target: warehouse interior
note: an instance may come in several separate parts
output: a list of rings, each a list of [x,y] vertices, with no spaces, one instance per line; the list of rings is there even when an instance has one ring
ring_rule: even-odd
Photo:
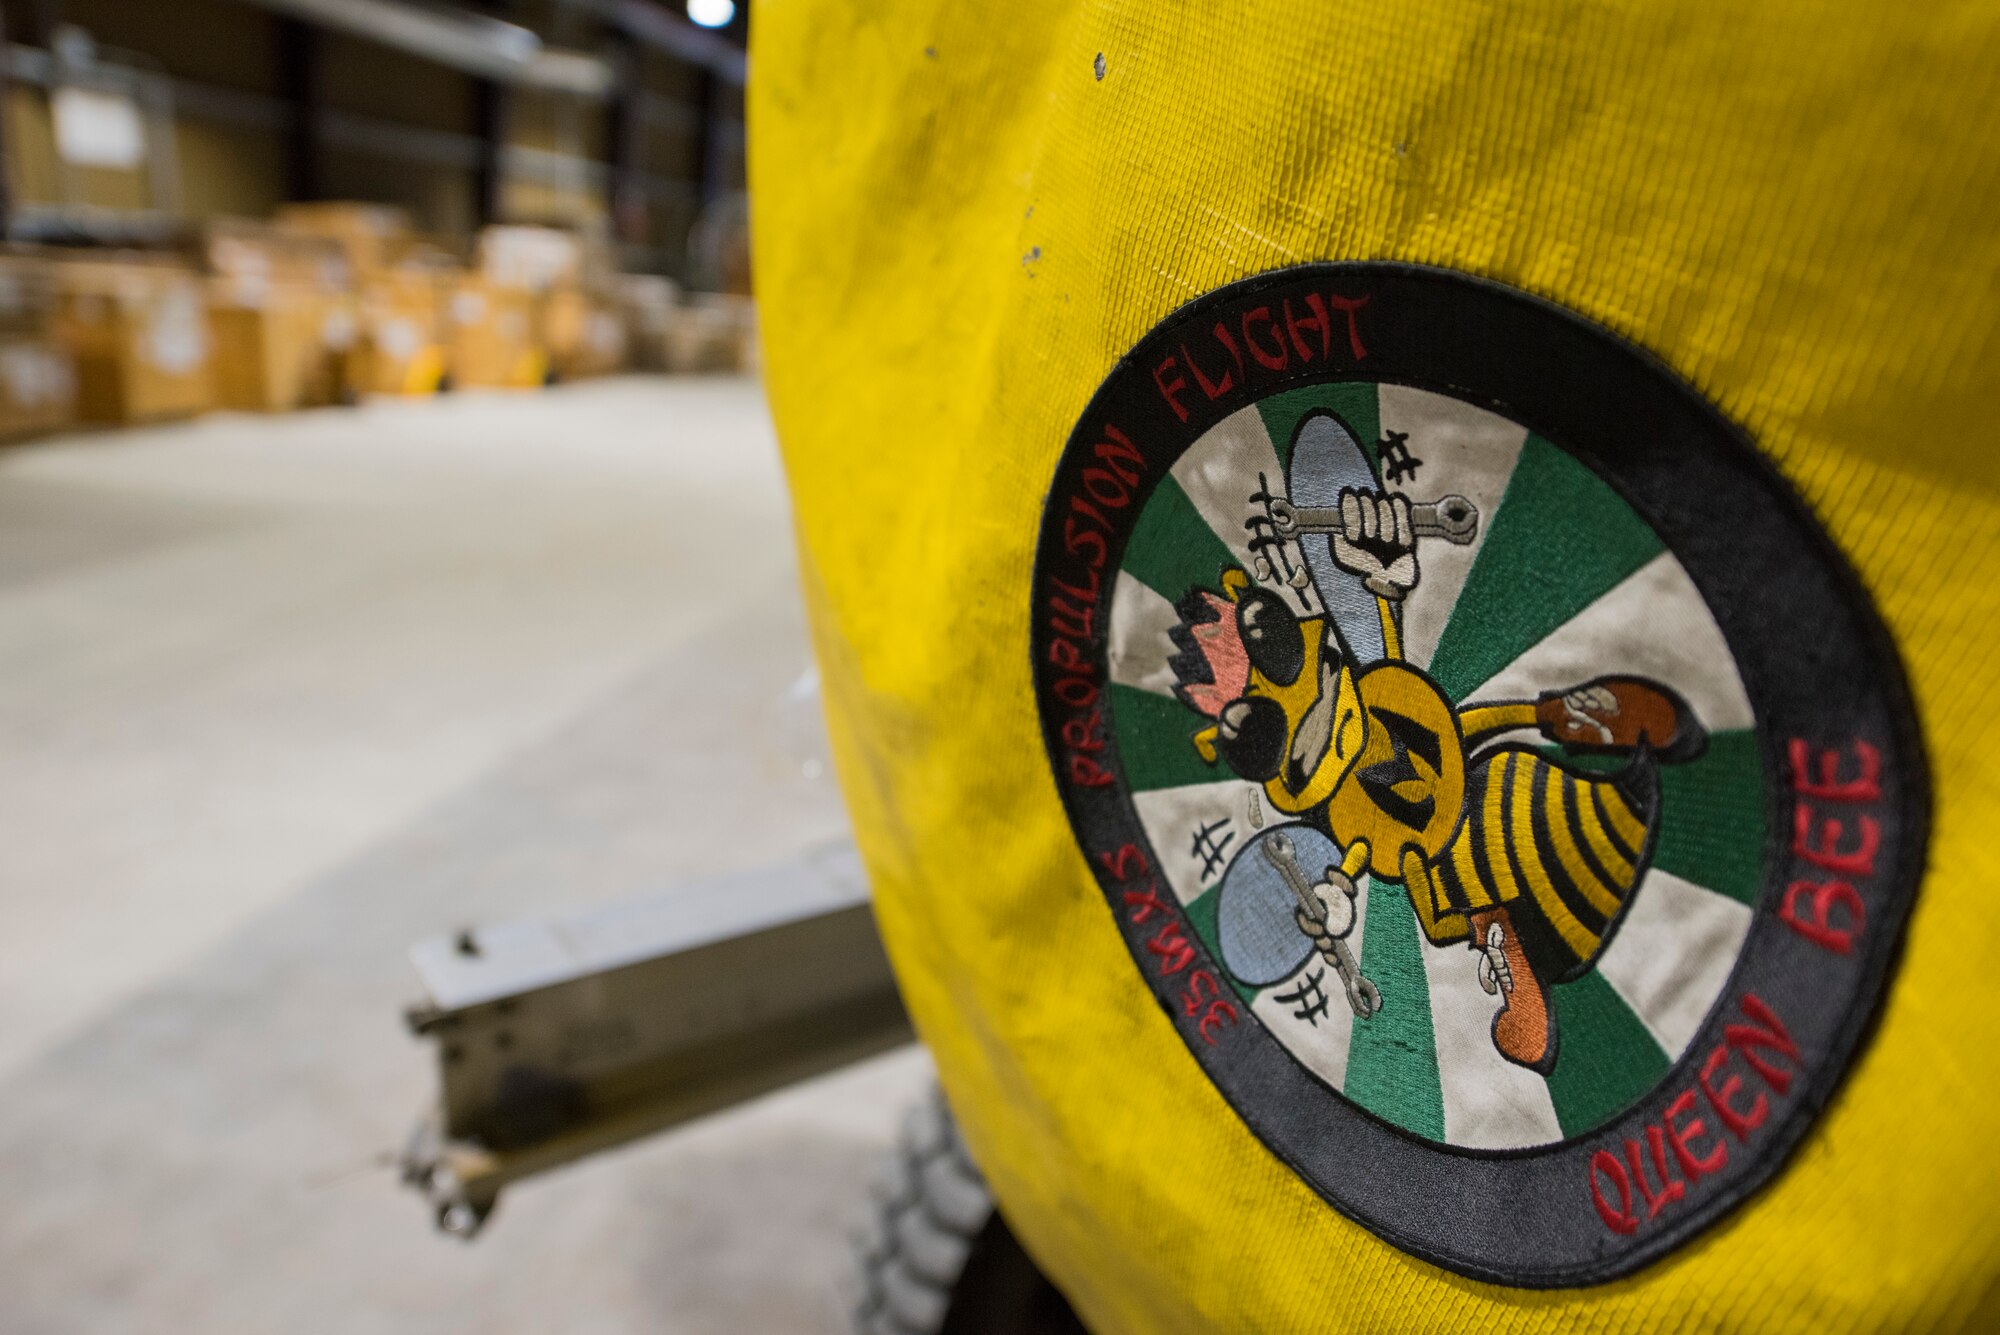
[[[0,9],[0,638],[0,1181],[0,1330],[47,1331],[777,1332],[847,1329],[851,1238],[880,1157],[930,1070],[910,1046],[520,1183],[471,1242],[443,1233],[401,1173],[410,1126],[436,1094],[439,1055],[403,1018],[421,993],[407,952],[426,937],[659,896],[840,843],[847,827],[825,753],[775,441],[759,389],[743,166],[746,15],[722,0],[4,0]]]

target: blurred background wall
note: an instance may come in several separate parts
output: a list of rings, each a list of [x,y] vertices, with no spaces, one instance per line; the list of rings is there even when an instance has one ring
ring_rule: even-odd
[[[213,408],[273,411],[456,388],[527,388],[615,372],[744,370],[754,359],[743,163],[744,20],[728,0],[693,0],[709,27],[656,0],[3,0],[0,26],[0,439],[18,439],[78,424],[128,424],[194,416]]]
[[[648,0],[463,0],[447,5],[387,0],[5,0],[9,237],[101,241],[159,238],[221,216],[267,216],[283,203],[352,198],[404,206],[420,230],[463,237],[492,222],[540,223],[600,233],[613,240],[621,267],[707,288],[743,290],[748,278],[737,255],[690,254],[701,224],[742,212],[742,15],[718,29],[696,28],[678,8]],[[50,98],[65,85],[127,86],[147,116],[171,127],[165,143],[150,145],[142,170],[64,162],[56,147]]]

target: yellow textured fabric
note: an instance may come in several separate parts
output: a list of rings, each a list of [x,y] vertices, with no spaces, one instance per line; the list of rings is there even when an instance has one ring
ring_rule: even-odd
[[[796,496],[798,535],[839,765],[896,967],[968,1136],[1018,1231],[1098,1331],[1999,1329],[2000,962],[1985,905],[2000,877],[2000,717],[1993,700],[2000,607],[2000,338],[2000,8],[1990,4],[1493,4],[1424,0],[1329,5],[763,0],[754,15],[750,161],[769,388]],[[1521,1292],[1463,1280],[1403,1254],[1340,1218],[1267,1151],[1219,1096],[1155,1006],[1080,855],[1048,772],[1029,673],[1029,577],[1041,506],[1067,432],[1115,360],[1176,305],[1243,275],[1311,259],[1396,259],[1450,267],[1542,295],[1620,331],[1661,357],[1750,433],[1800,488],[1871,588],[1905,658],[1925,729],[1936,801],[1930,865],[1878,1032],[1795,1159],[1768,1190],[1677,1254],[1629,1279],[1587,1291]]]

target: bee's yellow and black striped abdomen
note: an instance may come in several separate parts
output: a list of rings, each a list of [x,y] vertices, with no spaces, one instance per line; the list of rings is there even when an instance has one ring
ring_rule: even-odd
[[[1532,905],[1535,912],[1520,921],[1524,945],[1538,968],[1546,967],[1552,981],[1572,976],[1598,955],[1615,925],[1620,911],[1644,873],[1658,813],[1655,761],[1643,755],[1615,776],[1573,773],[1533,751],[1506,747],[1475,763],[1468,775],[1466,819],[1433,867],[1439,891],[1452,914],[1472,914],[1501,905]]]

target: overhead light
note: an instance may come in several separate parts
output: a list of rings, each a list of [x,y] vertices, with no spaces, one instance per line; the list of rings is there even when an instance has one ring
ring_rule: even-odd
[[[708,28],[720,28],[728,25],[735,18],[736,6],[733,0],[687,0],[686,8],[689,19],[697,25]]]

